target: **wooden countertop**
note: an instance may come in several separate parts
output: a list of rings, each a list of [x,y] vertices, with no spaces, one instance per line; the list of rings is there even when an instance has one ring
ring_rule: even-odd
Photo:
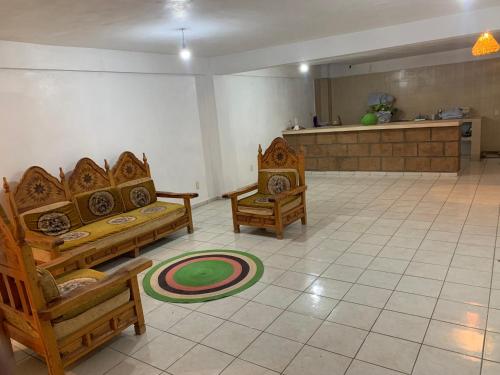
[[[448,127],[459,126],[464,122],[470,121],[475,119],[457,119],[455,120],[439,120],[417,121],[393,122],[387,124],[371,125],[363,125],[359,124],[336,126],[328,126],[313,128],[309,128],[298,130],[284,130],[283,135],[294,135],[307,134],[324,133],[337,132],[360,131],[381,130],[400,129],[423,128]]]

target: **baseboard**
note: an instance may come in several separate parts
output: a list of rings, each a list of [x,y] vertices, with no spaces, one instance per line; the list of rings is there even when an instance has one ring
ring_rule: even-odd
[[[460,174],[456,172],[447,173],[431,172],[385,172],[377,171],[373,172],[367,171],[305,171],[306,176],[317,177],[324,176],[322,177],[331,176],[340,176],[344,177],[349,176],[392,176],[390,177],[399,176],[422,177],[424,178],[437,177],[456,177]]]

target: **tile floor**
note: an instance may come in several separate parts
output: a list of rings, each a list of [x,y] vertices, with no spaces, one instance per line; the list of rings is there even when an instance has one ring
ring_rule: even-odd
[[[210,248],[229,248],[249,251],[262,259],[266,267],[262,280],[241,294],[218,301],[188,305],[162,303],[143,295],[143,304],[148,326],[146,335],[134,336],[131,329],[68,371],[68,374],[89,375],[219,374],[228,375],[314,374],[381,375],[403,374],[426,375],[450,374],[459,375],[500,375],[500,231],[498,227],[500,195],[500,160],[467,165],[461,177],[398,175],[309,176],[308,196],[309,224],[303,227],[298,223],[287,228],[285,240],[280,241],[264,231],[246,228],[239,235],[232,233],[229,201],[216,201],[194,210],[196,230],[193,235],[180,234],[144,250],[142,254],[156,262],[189,251]],[[33,375],[46,374],[45,366],[31,352],[16,345],[17,373]],[[121,263],[122,259],[104,267],[108,270]]]

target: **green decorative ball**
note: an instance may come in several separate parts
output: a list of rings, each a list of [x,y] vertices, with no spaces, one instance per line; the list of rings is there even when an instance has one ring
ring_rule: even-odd
[[[378,117],[373,113],[366,113],[361,119],[361,124],[366,125],[374,125],[378,123]]]

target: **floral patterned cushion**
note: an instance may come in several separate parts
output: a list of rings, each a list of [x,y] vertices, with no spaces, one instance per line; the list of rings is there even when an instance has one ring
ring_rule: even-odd
[[[263,169],[259,171],[258,180],[258,192],[262,194],[269,194],[273,195],[286,191],[290,190],[298,186],[298,174],[296,170],[292,169]]]
[[[101,189],[86,193],[76,195],[74,198],[83,223],[86,224],[111,216],[119,214],[123,212],[123,203],[119,191],[115,188],[109,188],[107,189]]]
[[[26,212],[22,214],[22,219],[25,225],[29,230],[41,233],[45,235],[56,236],[72,231],[82,226],[82,223],[75,206],[74,203],[68,201],[64,201],[41,207]]]
[[[144,179],[142,180],[138,180],[123,184],[119,185],[118,187],[124,203],[124,207],[125,211],[128,211],[147,206],[152,203],[156,202],[157,198],[156,195],[156,191],[153,180],[149,179]]]

